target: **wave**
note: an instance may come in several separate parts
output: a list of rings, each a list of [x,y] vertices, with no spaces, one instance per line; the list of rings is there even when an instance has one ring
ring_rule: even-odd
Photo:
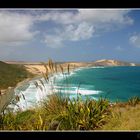
[[[70,88],[67,88],[64,86],[53,85],[53,88],[52,85],[48,84],[45,83],[44,86],[40,84],[40,82],[38,79],[38,85],[42,86],[42,90],[38,88],[36,88],[34,84],[32,83],[34,82],[30,82],[30,84],[26,90],[24,91],[18,91],[17,89],[16,95],[20,96],[20,100],[21,101],[17,102],[17,106],[10,106],[8,107],[13,107],[14,111],[16,111],[20,108],[22,111],[32,108],[33,108],[40,104],[38,103],[41,101],[45,98],[47,98],[47,95],[50,95],[54,93],[61,93],[65,95],[69,95],[70,98],[77,97],[77,93],[81,94],[82,95],[92,95],[99,94],[103,91],[94,90],[90,90],[83,88],[79,88],[79,89],[75,86],[70,86]],[[95,97],[92,98],[95,99]],[[24,94],[24,98],[23,96]]]
[[[56,74],[54,74],[50,77],[50,81],[51,80],[57,79],[55,80],[59,81],[63,80],[65,76],[68,77],[72,76],[77,74],[77,72],[82,70],[94,68],[94,69],[99,68],[105,68],[105,66],[95,66],[91,67],[83,67],[77,68],[69,73],[69,74],[66,72],[65,71],[63,75],[61,72],[60,72]]]
[[[101,93],[103,91],[93,90],[80,89],[78,90],[79,89],[73,90],[59,90],[55,89],[56,92],[62,91],[60,92],[67,94],[67,93],[70,94],[77,94],[78,93],[82,95],[93,95]]]
[[[93,90],[92,91],[93,86],[89,85],[82,85],[83,88],[80,87],[78,90],[78,84],[77,87],[73,84],[70,84],[68,89],[65,85],[62,84],[61,86],[61,82],[58,82],[64,79],[64,77],[67,76],[68,77],[73,75],[77,73],[77,71],[85,69],[88,69],[84,67],[83,68],[79,68],[71,72],[70,73],[70,74],[65,73],[65,75],[65,76],[62,74],[63,73],[58,73],[51,76],[50,75],[49,82],[46,82],[44,78],[40,78],[36,79],[33,80],[28,82],[28,86],[26,89],[22,90],[22,88],[18,89],[17,87],[15,90],[15,95],[17,95],[21,97],[19,102],[17,102],[17,104],[20,108],[20,109],[24,110],[35,107],[35,106],[39,104],[39,102],[43,100],[48,95],[59,92],[66,94],[67,94],[71,97],[76,97],[77,93],[79,93],[82,95],[92,95],[99,94],[103,91]],[[35,81],[38,83],[39,87],[36,87],[34,83]],[[16,106],[14,106],[14,109],[15,111],[19,108]],[[103,67],[97,67],[100,68],[105,68]],[[98,68],[96,67],[91,67],[94,68]],[[39,81],[42,80],[42,82]],[[92,97],[94,98],[93,95]],[[42,83],[43,81],[43,85]],[[24,98],[23,96],[24,94]],[[59,84],[60,83],[60,86]],[[23,86],[24,88],[24,85]]]
[[[96,68],[94,69],[98,68],[96,69],[101,68],[105,68],[105,66],[94,66],[89,68]]]
[[[95,68],[105,68],[107,66],[90,66],[88,67],[81,67],[74,70],[74,71],[78,71],[86,69]]]
[[[83,67],[77,68],[69,73],[69,74],[66,72],[65,71],[63,75],[61,72],[54,74],[51,76],[50,75],[50,80],[54,79],[55,78],[58,80],[56,81],[61,80],[66,76],[69,77],[74,75],[78,73],[76,72],[83,70],[93,68],[106,68],[102,66],[94,66],[92,67]]]

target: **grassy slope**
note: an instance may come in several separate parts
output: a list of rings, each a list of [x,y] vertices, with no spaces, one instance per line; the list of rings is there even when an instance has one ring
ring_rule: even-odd
[[[110,117],[108,123],[103,126],[102,129],[103,130],[140,130],[140,104],[139,104],[135,106],[133,106],[127,105],[123,107],[117,106],[112,109],[112,111],[114,115]]]
[[[92,130],[100,127],[105,123],[107,118],[110,113],[108,109],[109,105],[107,100],[102,100],[102,99],[96,102],[97,101],[86,100],[88,101],[84,102],[79,98],[78,100],[73,100],[73,101],[68,98],[61,98],[61,96],[59,96],[52,94],[47,100],[46,102],[45,99],[41,107],[36,107],[35,109],[22,112],[22,111],[17,112],[17,114],[11,113],[6,115],[1,118],[0,117],[1,122],[0,125],[0,130],[57,130]]]
[[[49,96],[48,100],[44,102],[40,108],[36,108],[32,110],[28,110],[23,112],[22,111],[17,112],[17,114],[11,113],[4,115],[0,115],[0,130],[55,130],[98,130],[140,130],[140,99],[139,97],[135,97],[131,98],[128,102],[124,103],[117,103],[114,105],[110,105],[108,100],[101,99],[97,101],[87,99],[84,103],[79,97],[78,100],[75,100],[71,101],[71,100],[65,98],[61,98],[58,96],[50,95],[52,96]]]
[[[29,76],[31,75],[25,70],[23,66],[17,65],[6,64],[6,63],[0,61],[0,89],[4,89],[9,87],[10,86],[15,86],[16,84]]]
[[[4,116],[1,120],[0,130],[57,130],[110,130],[140,130],[140,102],[134,106],[132,104],[126,103],[117,103],[116,105],[110,106],[108,101],[106,100],[94,101],[92,102],[88,100],[85,102],[81,102],[80,100],[68,103],[71,100],[64,100],[54,96],[50,96],[46,103],[45,101],[40,108],[37,107],[36,109],[24,111],[25,112],[19,112],[16,114],[10,113]]]

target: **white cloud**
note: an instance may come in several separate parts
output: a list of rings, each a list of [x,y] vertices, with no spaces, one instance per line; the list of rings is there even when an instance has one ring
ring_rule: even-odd
[[[16,13],[14,12],[4,11],[0,11],[0,44],[3,44],[8,46],[21,45],[21,44],[26,42],[32,39],[36,33],[35,31],[31,31],[31,29],[33,25],[33,18],[29,15]]]
[[[62,45],[66,40],[71,41],[76,41],[85,40],[89,39],[100,32],[115,30],[117,27],[129,25],[133,24],[133,19],[128,16],[129,10],[112,10],[86,9],[86,10],[81,9],[80,10],[73,12],[74,11],[69,12],[67,10],[66,12],[56,11],[49,12],[38,16],[38,20],[43,21],[52,21],[57,24],[61,25],[61,29],[57,29],[60,31],[55,32],[53,35],[48,33],[45,38],[45,43],[49,46],[51,47],[56,45],[58,47]],[[56,41],[54,40],[56,37]],[[115,29],[114,27],[115,25]]]
[[[81,22],[83,23],[80,23],[77,27],[73,25],[71,25],[67,26],[63,35],[63,37],[64,37],[69,40],[76,41],[81,40],[85,40],[91,38],[94,31],[93,25],[91,25],[85,22]]]
[[[49,12],[47,12],[37,16],[36,19],[40,21],[51,21],[61,24],[69,24],[74,22],[76,21],[72,21],[75,16],[75,14],[71,12],[59,12],[62,10],[58,11],[54,11],[56,10]]]
[[[87,9],[85,10],[81,9],[80,11],[79,9],[79,13],[77,17],[79,20],[80,21],[84,20],[94,23],[112,23],[119,24],[117,23],[124,24],[132,24],[133,22],[133,20],[129,17],[127,15],[129,11],[130,10],[112,10],[114,9],[110,10],[112,9],[108,10],[109,9],[103,10],[100,9],[96,10]]]
[[[82,23],[81,23],[78,25],[73,25],[71,24],[67,26],[62,30],[64,31],[59,30],[59,32],[57,29],[57,34],[53,35],[46,35],[45,38],[45,43],[49,46],[54,48],[57,47],[61,47],[63,46],[63,42],[67,40],[68,41],[74,41],[85,40],[91,38],[93,33],[94,33],[94,29],[93,26],[88,24],[89,23],[84,22]]]
[[[129,40],[132,45],[136,47],[140,48],[140,35],[134,35],[130,37]]]
[[[43,12],[43,14],[38,16],[38,20],[47,21],[51,20],[57,23],[64,24],[72,24],[79,23],[84,21],[86,22],[90,22],[95,24],[96,22],[98,25],[99,21],[101,23],[114,23],[119,24],[117,23],[126,24],[132,24],[134,20],[127,15],[130,11],[131,10],[117,10],[109,9],[111,10],[105,9],[106,10],[98,9],[80,9],[76,11],[75,12],[75,13],[71,11],[61,12],[61,10],[59,11],[55,11],[49,12],[45,14]]]
[[[62,41],[63,43],[63,40],[61,36],[53,35],[46,35],[45,38],[44,42],[48,45],[47,46],[54,48],[62,47],[63,46]]]
[[[44,22],[52,22],[58,25],[56,30],[54,29],[54,25],[50,26],[49,30],[53,32],[49,33],[47,29],[47,25],[46,27],[46,31],[40,31],[41,35],[45,34],[44,37],[44,41],[48,47],[59,47],[64,45],[65,41],[76,41],[85,40],[89,39],[95,35],[97,35],[100,29],[101,32],[110,30],[110,28],[115,29],[112,25],[122,26],[129,25],[133,24],[133,19],[128,16],[129,10],[109,10],[89,9],[84,10],[82,9],[77,10],[65,11],[57,10],[45,10],[39,11],[35,10],[27,12],[17,12],[2,10],[0,11],[0,46],[2,46],[1,44],[3,44],[9,46],[17,46],[25,43],[33,39],[37,32],[34,28],[33,29],[35,23],[36,24]]]

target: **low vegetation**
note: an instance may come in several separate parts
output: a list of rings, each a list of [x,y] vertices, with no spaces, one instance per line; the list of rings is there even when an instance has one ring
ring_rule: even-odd
[[[5,89],[9,87],[10,85],[10,87],[14,87],[17,83],[31,76],[31,74],[30,73],[26,71],[24,67],[20,65],[8,64],[5,63],[0,61],[0,89]]]
[[[54,93],[50,95],[45,99],[41,102],[41,106],[39,106],[35,109],[30,110],[13,112],[9,111],[5,113],[3,112],[0,116],[0,130],[56,130],[75,130],[79,131],[84,130],[140,130],[140,124],[137,122],[140,122],[139,116],[140,116],[140,97],[134,97],[129,99],[128,102],[123,103],[119,102],[113,104],[109,102],[109,100],[101,98],[97,100],[89,99],[82,99],[82,96],[77,92],[77,98],[71,99],[67,96],[62,95],[60,91],[60,93]],[[49,75],[53,73],[57,72],[58,69],[54,63],[50,60],[46,66],[46,73],[42,73],[47,83],[49,80]],[[64,74],[64,68],[60,65],[61,72]],[[70,67],[69,64],[67,70],[70,74]],[[36,88],[41,88],[36,82]],[[43,82],[42,85],[43,87]]]
[[[134,106],[133,104],[129,104],[129,102],[127,102],[127,103],[123,105],[125,106],[119,106],[117,103],[112,109],[112,111],[111,109],[112,114],[109,119],[108,123],[105,124],[102,128],[102,130],[140,130],[140,116],[139,118],[140,114],[140,102],[139,102]]]
[[[70,100],[69,98],[65,98],[57,94],[50,95],[47,99],[42,102],[42,106],[35,109],[23,111],[19,111],[15,113],[11,112],[10,112],[6,114],[1,114],[0,119],[0,130],[62,130],[60,131],[67,130],[78,130],[76,131],[85,130],[140,130],[140,124],[137,122],[140,122],[140,103],[139,103],[135,106],[124,103],[124,107],[121,107],[117,104],[111,105],[108,100],[102,98],[97,101],[93,100],[85,99],[87,100],[82,100],[79,95],[78,100],[74,99]]]
[[[100,99],[99,101],[89,100],[83,101],[79,99],[78,101],[74,99],[72,101],[68,98],[64,98],[55,94],[55,95],[50,96],[48,100],[43,102],[43,106],[42,107],[35,110],[29,110],[22,112],[17,112],[16,114],[9,112],[9,113],[5,115],[1,115],[1,119],[0,128],[2,130],[93,130],[99,128],[104,124],[105,124],[110,112],[108,108],[110,103],[106,100]]]

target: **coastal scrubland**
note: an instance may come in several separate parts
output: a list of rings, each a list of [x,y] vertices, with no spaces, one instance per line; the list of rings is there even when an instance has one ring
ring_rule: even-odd
[[[53,130],[58,131],[73,130],[79,131],[110,130],[140,130],[140,118],[139,120],[140,112],[140,97],[134,97],[130,98],[127,102],[119,102],[111,103],[108,99],[100,98],[97,100],[90,99],[88,98],[83,100],[80,94],[77,91],[77,98],[70,99],[70,98],[60,93],[55,93],[48,96],[44,100],[40,102],[40,106],[39,106],[34,109],[29,109],[25,111],[20,110],[16,112],[11,112],[10,110],[6,109],[1,113],[0,118],[0,130],[39,130],[46,131]],[[43,75],[47,82],[49,79],[49,74],[54,73],[58,71],[58,69],[55,64],[50,60],[47,65],[44,65],[46,71]],[[61,64],[59,68],[63,74],[64,73],[64,69]],[[68,63],[67,68],[67,72],[70,73],[70,66]],[[40,88],[37,84],[35,88]],[[15,99],[20,100],[19,97]]]
[[[48,99],[43,101],[41,106],[35,109],[32,109],[24,111],[19,111],[15,113],[11,112],[9,112],[6,114],[1,114],[0,123],[0,130],[34,130],[51,131],[49,130],[60,131],[70,130],[77,131],[83,131],[106,130],[140,130],[140,123],[139,125],[140,117],[139,119],[140,111],[140,102],[137,102],[134,107],[134,105],[129,103],[130,102],[122,103],[110,104],[110,102],[106,99],[102,99],[102,98],[97,101],[88,99],[84,101],[80,99],[80,95],[77,101],[76,99],[71,100],[68,98],[64,98],[56,94],[51,95]]]
[[[9,86],[12,87],[16,86],[17,83],[27,78],[32,76],[32,74],[31,74],[26,70],[24,66],[13,64],[7,64],[3,62],[0,61],[0,89],[5,89],[9,87]]]

